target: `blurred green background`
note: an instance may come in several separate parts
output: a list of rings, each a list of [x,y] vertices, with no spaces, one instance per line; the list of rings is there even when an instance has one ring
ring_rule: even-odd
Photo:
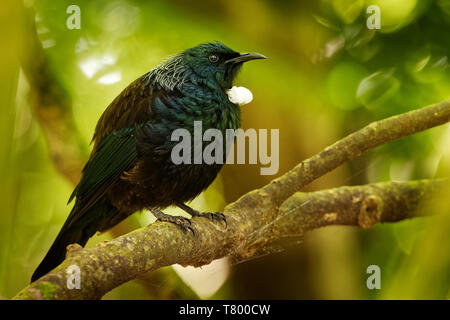
[[[257,51],[269,57],[266,61],[245,65],[236,83],[251,89],[255,101],[243,107],[243,128],[280,129],[280,168],[278,176],[331,143],[373,121],[450,98],[450,0],[294,1],[247,0],[195,1],[26,0],[24,6],[35,8],[38,35],[55,81],[69,93],[79,133],[87,148],[97,120],[105,108],[126,85],[158,64],[165,57],[203,42],[218,40],[238,51]],[[200,269],[168,267],[118,287],[106,295],[104,299],[178,299],[182,298],[245,299],[450,299],[450,206],[447,193],[425,209],[441,215],[377,226],[370,230],[347,227],[329,227],[310,233],[301,244],[269,256],[232,266],[224,259]],[[9,30],[2,42],[0,88],[1,109],[0,126],[0,298],[10,298],[28,284],[31,274],[56,236],[70,209],[66,204],[74,185],[57,171],[49,155],[48,145],[30,102],[30,86],[20,67],[18,42],[25,28],[19,23],[16,0],[2,4],[0,16],[3,30]],[[310,190],[391,180],[400,181],[450,175],[450,127],[446,125],[377,148],[320,179],[306,189]],[[219,210],[245,193],[269,182],[274,176],[260,176],[259,165],[227,165],[215,183],[194,202],[197,208]],[[109,232],[92,238],[87,246],[151,223],[153,219],[149,213],[137,213]],[[366,27],[367,7],[374,4],[381,8],[381,30],[370,30]],[[366,268],[373,264],[381,267],[381,290],[368,290]],[[68,30],[66,7],[74,4],[81,8],[81,29]]]

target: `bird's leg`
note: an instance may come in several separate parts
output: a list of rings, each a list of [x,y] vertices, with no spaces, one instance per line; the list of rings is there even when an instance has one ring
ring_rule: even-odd
[[[191,227],[191,223],[189,219],[181,216],[173,216],[166,214],[159,210],[154,208],[150,208],[152,209],[149,209],[154,216],[155,216],[158,221],[169,222],[174,224],[181,228],[183,232],[190,231],[195,235],[194,229]]]
[[[224,214],[220,212],[200,212],[190,207],[185,204],[180,202],[176,204],[177,206],[192,216],[203,217],[205,217],[209,219],[214,222],[215,221],[223,221],[226,225],[227,223],[226,218]]]

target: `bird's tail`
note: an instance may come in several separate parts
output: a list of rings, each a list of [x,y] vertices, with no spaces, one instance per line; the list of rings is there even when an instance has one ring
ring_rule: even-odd
[[[43,260],[32,275],[31,282],[33,282],[53,269],[61,263],[65,259],[66,247],[70,244],[76,243],[84,247],[90,237],[92,237],[101,227],[104,222],[106,217],[111,217],[117,215],[117,209],[111,205],[107,199],[103,198],[95,204],[79,218],[75,221],[72,221],[74,216],[76,216],[77,205],[75,205],[69,216]]]

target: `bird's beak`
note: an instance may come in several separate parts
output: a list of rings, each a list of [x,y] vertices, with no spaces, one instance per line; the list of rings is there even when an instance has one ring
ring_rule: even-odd
[[[243,53],[236,57],[228,60],[224,63],[230,63],[234,64],[248,61],[258,59],[266,59],[267,57],[261,54],[257,53]]]

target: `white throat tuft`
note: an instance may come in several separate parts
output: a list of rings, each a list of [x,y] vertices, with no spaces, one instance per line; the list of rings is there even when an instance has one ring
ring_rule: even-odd
[[[244,87],[239,87],[233,86],[232,88],[226,91],[227,94],[230,101],[231,102],[237,104],[241,106],[249,103],[253,100],[253,96],[250,90]]]

